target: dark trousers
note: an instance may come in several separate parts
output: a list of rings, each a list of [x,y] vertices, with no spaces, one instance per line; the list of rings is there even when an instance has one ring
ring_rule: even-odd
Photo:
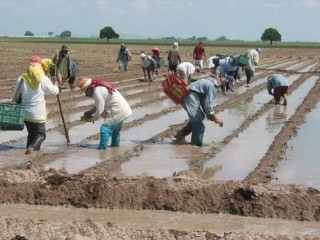
[[[25,124],[28,132],[27,141],[27,148],[30,148],[36,151],[39,151],[41,147],[42,142],[46,139],[46,134],[45,123],[34,123],[26,121],[25,120]]]
[[[274,98],[276,103],[279,104],[280,102],[280,98],[283,97],[284,97],[284,95],[288,93],[288,86],[278,86],[280,87],[276,87],[274,90]]]
[[[254,76],[254,72],[250,69],[246,67],[245,70],[246,77],[247,81],[247,85],[249,85],[250,84],[253,77]]]

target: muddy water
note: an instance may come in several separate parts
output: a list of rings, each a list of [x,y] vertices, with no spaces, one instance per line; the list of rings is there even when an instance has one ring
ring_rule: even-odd
[[[214,179],[221,180],[243,180],[257,165],[268,149],[274,138],[281,129],[285,121],[291,117],[295,113],[295,109],[300,105],[303,100],[303,96],[305,96],[313,86],[316,80],[316,77],[312,77],[297,90],[292,93],[289,97],[288,106],[276,105],[256,121],[251,124],[249,128],[236,138],[234,139],[215,156],[215,158],[205,163],[205,168],[211,168],[214,166],[221,166],[222,170],[214,176]]]
[[[302,237],[306,235],[311,236],[320,236],[320,222],[308,222],[290,221],[274,219],[269,219],[245,217],[223,214],[193,214],[157,210],[157,211],[114,210],[104,209],[81,209],[58,207],[22,205],[0,205],[0,215],[5,215],[14,218],[24,219],[45,220],[55,222],[69,222],[74,221],[83,222],[89,219],[97,223],[111,222],[121,227],[134,228],[169,229],[174,229],[182,231],[209,231],[221,235],[225,232],[231,232],[262,233],[273,235],[283,235],[290,234]]]
[[[319,145],[320,133],[317,128],[318,128],[320,120],[320,103],[318,103],[315,109],[310,112],[306,117],[305,123],[300,126],[296,137],[288,142],[288,146],[286,154],[283,161],[280,162],[278,166],[273,175],[274,178],[273,183],[298,184],[303,184],[303,185],[316,188],[320,190],[320,176]]]
[[[204,147],[199,148],[188,145],[177,146],[171,143],[172,139],[164,139],[163,144],[146,145],[141,155],[133,158],[128,162],[121,165],[121,173],[128,176],[131,176],[143,174],[152,176],[163,177],[171,176],[175,172],[191,169],[201,170],[205,173],[211,172],[215,174],[216,172],[221,170],[221,165],[214,164],[210,166],[194,166],[193,164],[201,162],[201,156],[208,151],[208,148],[213,145],[219,145],[222,140],[229,135],[242,124],[245,119],[256,112],[265,104],[273,98],[264,91],[249,99],[235,108],[226,110],[218,114],[220,118],[224,120],[225,126],[221,129],[215,124],[209,121],[205,121],[206,130],[204,136]],[[177,114],[172,114],[167,116],[168,121],[172,122],[176,122]],[[295,81],[300,75],[295,75],[288,78],[289,83]],[[191,137],[190,135],[185,138],[187,142],[191,142]],[[216,100],[218,102],[222,101],[219,94]],[[265,125],[265,119],[260,122]],[[274,138],[274,132],[269,137]],[[182,114],[186,115],[185,111],[178,114]],[[189,154],[191,150],[193,154]],[[239,89],[241,92],[242,88]]]

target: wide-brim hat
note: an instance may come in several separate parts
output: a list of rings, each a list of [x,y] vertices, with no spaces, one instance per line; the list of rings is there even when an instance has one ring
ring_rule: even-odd
[[[88,86],[90,86],[92,80],[90,78],[84,77],[82,78],[81,79],[79,85],[78,83],[78,87],[79,87],[81,91],[85,91],[86,90]]]

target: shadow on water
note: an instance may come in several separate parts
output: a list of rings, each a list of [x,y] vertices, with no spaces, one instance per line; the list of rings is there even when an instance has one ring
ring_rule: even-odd
[[[318,128],[320,120],[320,103],[318,103],[315,109],[306,116],[305,123],[300,126],[296,137],[288,142],[288,146],[284,160],[280,162],[278,166],[273,175],[272,183],[297,184],[302,184],[307,186],[316,188],[320,190],[320,175],[319,146],[320,132]]]

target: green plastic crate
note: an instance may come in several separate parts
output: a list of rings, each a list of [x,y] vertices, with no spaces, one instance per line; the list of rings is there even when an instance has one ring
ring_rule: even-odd
[[[24,105],[20,105],[7,103],[0,103],[0,129],[3,131],[20,131],[24,129],[24,125],[25,109]]]

